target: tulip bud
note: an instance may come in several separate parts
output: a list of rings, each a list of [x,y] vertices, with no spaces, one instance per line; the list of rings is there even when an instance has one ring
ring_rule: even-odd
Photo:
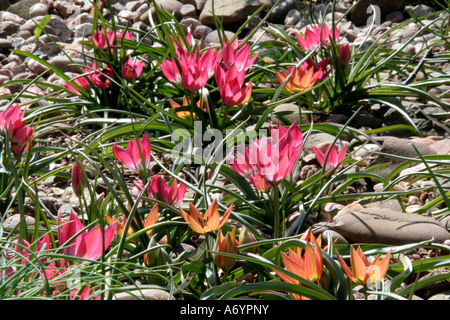
[[[233,228],[232,233],[229,232],[224,236],[221,230],[219,232],[219,237],[216,242],[214,246],[214,251],[226,253],[236,253],[236,245],[235,232],[235,228]],[[236,262],[235,258],[230,257],[219,254],[214,254],[213,257],[215,264],[220,268],[226,273],[232,269]]]
[[[72,169],[71,179],[72,185],[73,190],[76,196],[79,197],[81,196],[83,189],[86,185],[86,180],[81,167],[83,167],[82,164],[80,168],[79,163],[75,162]]]
[[[241,231],[239,235],[238,244],[241,245],[252,243],[257,241],[255,237],[246,227],[242,227]],[[244,252],[257,253],[259,247],[258,246],[254,246],[254,247],[247,248],[242,250]]]
[[[164,256],[162,250],[164,249],[160,248],[156,248],[149,251],[143,256],[144,264],[148,267],[155,267],[163,264],[164,262]],[[154,238],[155,237],[151,237],[149,243],[148,248],[152,248],[158,246],[158,244]]]

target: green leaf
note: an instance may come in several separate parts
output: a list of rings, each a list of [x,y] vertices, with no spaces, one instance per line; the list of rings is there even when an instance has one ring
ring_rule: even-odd
[[[36,27],[34,31],[34,35],[36,38],[40,38],[39,37],[47,24],[51,18],[51,15],[46,14],[39,22],[38,22]]]

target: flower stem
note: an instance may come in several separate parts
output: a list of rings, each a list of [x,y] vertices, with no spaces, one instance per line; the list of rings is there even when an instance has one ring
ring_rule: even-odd
[[[225,105],[225,109],[224,114],[222,118],[221,127],[221,131],[223,131],[225,127],[226,121],[228,116],[229,106],[227,105]]]
[[[273,189],[273,200],[274,220],[274,238],[278,238],[279,237],[280,221],[279,202],[278,186],[275,186]]]

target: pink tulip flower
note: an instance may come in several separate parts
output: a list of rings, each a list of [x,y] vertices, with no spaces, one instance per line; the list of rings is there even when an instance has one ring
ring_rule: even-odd
[[[181,70],[179,70],[174,57],[172,60],[164,60],[162,65],[160,66],[163,73],[169,81],[179,84],[184,88],[192,92],[196,92],[205,86],[208,80],[212,75],[218,60],[217,52],[213,49],[207,49],[204,53],[200,54],[198,47],[194,52],[189,52],[185,55],[178,55],[176,58],[180,64]]]
[[[43,256],[45,252],[51,252],[52,246],[49,234],[46,234],[44,237],[36,241],[34,252],[36,255],[30,253],[32,247],[30,243],[26,240],[22,240],[23,247],[15,246],[14,250],[16,253],[20,253],[21,259],[20,264],[26,265],[32,261],[33,261],[36,256]],[[52,261],[48,264],[49,258],[40,258],[39,260],[42,265],[45,266],[44,269],[45,277],[49,280],[59,277],[64,274],[68,266],[67,262],[63,259]],[[10,268],[7,271],[7,279],[15,273],[14,269]],[[13,259],[15,254],[11,255],[5,252],[7,259]],[[30,273],[30,278],[34,276],[34,273]],[[57,289],[60,285],[56,284]]]
[[[194,40],[194,38],[191,31],[189,31],[185,38],[188,45],[187,47],[185,43],[183,40],[182,36],[178,36],[178,42],[174,40],[172,36],[170,36],[171,41],[174,47],[176,56],[187,55],[190,50],[192,47]]]
[[[297,123],[293,123],[288,130],[280,125],[276,128],[270,128],[271,140],[264,136],[256,139],[251,143],[249,147],[246,147],[243,154],[238,155],[231,166],[235,171],[248,178],[259,191],[268,191],[271,187],[280,183],[290,174],[300,154],[303,142],[301,130]]]
[[[348,43],[345,44],[337,46],[338,53],[339,55],[339,59],[342,66],[345,67],[349,62],[351,58],[351,51]]]
[[[138,62],[134,63],[131,56],[130,56],[126,62],[124,64],[122,68],[122,75],[126,80],[131,81],[137,79],[141,74],[143,70],[144,65],[143,64],[143,60],[139,60]]]
[[[133,39],[133,33],[131,31],[127,31],[124,33],[123,33],[119,31],[117,31],[116,34],[116,40],[118,39],[122,39],[122,38],[126,40],[132,41]]]
[[[84,76],[76,75],[77,74],[72,74],[72,81],[77,85],[83,89],[85,90],[89,90],[91,86],[91,85],[88,79]],[[71,85],[70,82],[65,82],[63,85],[66,89],[73,93],[77,95],[80,95],[80,92]]]
[[[0,113],[0,133],[6,135],[7,133],[11,142],[11,149],[13,153],[18,158],[22,153],[27,151],[31,141],[33,138],[33,128],[27,126],[23,119],[25,114],[25,110],[21,110],[19,105],[15,104],[10,106],[2,113]]]
[[[300,47],[307,51],[311,51],[315,49],[319,45],[329,48],[331,44],[330,38],[337,42],[339,38],[340,34],[340,30],[335,25],[332,31],[325,23],[321,26],[317,26],[312,29],[306,28],[304,39],[300,34],[295,34]]]
[[[144,173],[144,164],[145,168],[149,168],[151,160],[151,148],[150,141],[147,134],[145,133],[139,142],[136,138],[130,141],[128,145],[126,150],[121,147],[117,145],[112,145],[113,152],[116,157],[124,166],[140,175]]]
[[[12,146],[11,150],[16,157],[18,157],[23,153],[27,152],[28,149],[30,145],[30,143],[33,138],[33,128],[26,126],[25,126],[14,132],[11,138]]]
[[[258,54],[256,54],[250,58],[250,52],[249,48],[248,43],[246,43],[240,47],[241,42],[236,38],[230,45],[228,41],[224,41],[223,47],[221,55],[223,65],[225,70],[230,69],[232,65],[235,65],[238,72],[244,70],[245,72],[249,70],[257,58]]]
[[[324,167],[324,163],[327,153],[328,157],[325,166],[326,170],[331,170],[329,169],[336,168],[337,170],[342,169],[343,165],[342,161],[345,159],[346,155],[346,146],[342,147],[340,151],[338,152],[336,147],[334,145],[331,149],[331,145],[329,145],[326,149],[325,153],[314,147],[312,147],[313,150],[316,156],[316,158],[319,163],[322,167]]]
[[[78,300],[100,300],[100,295],[95,296],[95,291],[94,289],[92,293],[90,293],[90,287],[88,284],[79,295],[77,299]],[[74,300],[75,296],[77,295],[80,290],[81,289],[75,289],[70,291],[70,300]]]
[[[146,190],[148,195],[149,196],[154,199],[162,199],[166,203],[172,206],[179,206],[184,199],[186,191],[186,186],[183,182],[178,185],[177,180],[174,180],[169,187],[164,180],[157,173],[151,180]],[[140,193],[144,187],[142,180],[138,180],[135,184]]]
[[[217,65],[215,71],[215,78],[219,88],[221,97],[224,104],[228,106],[234,106],[238,105],[242,103],[246,103],[250,99],[252,90],[252,85],[251,80],[244,88],[245,70],[238,71],[236,65],[232,64],[228,70],[225,70],[221,65]]]
[[[71,178],[72,186],[74,193],[77,197],[80,197],[82,193],[83,189],[86,185],[86,180],[84,175],[82,169],[83,166],[80,167],[76,161],[73,165],[72,169]]]
[[[4,135],[9,129],[9,133],[16,131],[26,125],[23,119],[25,115],[25,109],[21,110],[20,106],[17,104],[9,106],[3,113],[0,113],[0,130]]]
[[[94,44],[98,49],[103,50],[108,50],[108,49],[113,47],[115,43],[116,37],[115,33],[112,30],[108,29],[105,34],[105,31],[103,27],[100,31],[95,30],[92,39],[94,43]]]
[[[113,224],[107,228],[103,233],[99,225],[97,225],[88,231],[84,231],[80,233],[84,228],[83,224],[77,217],[73,211],[72,211],[68,220],[62,226],[61,221],[61,212],[58,213],[57,221],[58,225],[57,230],[59,244],[60,248],[64,246],[63,254],[86,259],[93,260],[100,258],[104,250],[108,248],[116,234],[116,224]],[[76,238],[68,243],[70,239],[76,235],[77,234]],[[104,248],[102,245],[104,240]]]
[[[112,66],[108,65],[104,68],[98,67],[95,61],[94,62],[92,66],[92,73],[91,71],[88,77],[90,77],[89,78],[95,86],[101,89],[106,89],[110,87],[112,82],[111,79],[113,76]]]

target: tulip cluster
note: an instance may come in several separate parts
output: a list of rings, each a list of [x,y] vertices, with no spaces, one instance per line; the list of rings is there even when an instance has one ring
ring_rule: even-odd
[[[300,47],[306,51],[313,51],[321,47],[329,50],[332,47],[331,42],[332,41],[336,44],[340,62],[343,67],[347,65],[351,57],[351,52],[348,43],[344,44],[337,44],[340,36],[340,29],[335,25],[331,30],[326,24],[322,24],[324,25],[314,27],[313,30],[306,28],[305,35],[303,38],[300,34],[295,34]]]
[[[227,107],[225,115],[221,118],[227,118],[228,107],[244,104],[250,100],[252,91],[252,84],[251,80],[245,85],[245,78],[249,69],[251,68],[258,55],[251,56],[248,44],[244,44],[236,39],[230,43],[226,38],[223,42],[222,49],[218,51],[213,48],[208,48],[203,51],[198,47],[192,48],[192,37],[190,32],[187,37],[187,45],[182,41],[177,42],[173,41],[175,55],[171,59],[164,60],[160,66],[162,72],[169,81],[182,87],[191,94],[199,91],[203,89],[213,74],[223,103]],[[192,97],[188,104],[193,104]]]
[[[51,260],[47,257],[43,258],[44,253],[50,251],[52,247],[50,237],[48,233],[44,237],[36,241],[35,246],[33,251],[32,246],[27,240],[22,240],[22,246],[16,245],[14,248],[15,253],[10,254],[6,251],[6,257],[10,260],[21,255],[20,264],[24,265],[28,265],[32,260],[33,262],[35,256],[41,256],[39,259],[39,263],[46,266],[43,271],[45,276],[48,280],[52,280],[64,274],[65,271],[68,266],[66,259]],[[6,270],[7,279],[13,276],[17,269],[11,267]],[[30,274],[30,279],[35,276],[35,273]],[[61,289],[57,285],[55,289],[56,290]]]
[[[297,123],[293,123],[288,129],[279,124],[277,128],[270,127],[271,141],[265,136],[258,138],[251,142],[250,146],[246,146],[243,152],[238,152],[236,158],[231,166],[235,171],[247,178],[252,182],[256,189],[265,192],[269,191],[271,187],[277,185],[283,181],[292,171],[300,154],[303,143],[302,133]]]
[[[73,73],[71,78],[73,79],[63,84],[67,90],[76,95],[80,95],[80,91],[72,85],[74,84],[82,89],[86,91],[93,87],[105,90],[111,87],[115,67],[109,62],[105,62],[105,67],[98,66],[95,60],[91,65],[81,68],[84,74],[78,75]],[[121,47],[120,42],[124,39],[132,41],[133,39],[133,34],[129,31],[123,33],[109,29],[105,30],[103,27],[100,31],[95,30],[92,38],[93,46],[103,52],[114,52],[113,50]],[[144,61],[140,60],[134,61],[132,57],[128,56],[126,60],[121,62],[117,68],[118,72],[121,72],[123,78],[128,81],[132,81],[138,78],[142,74],[144,66]]]
[[[21,110],[20,106],[16,104],[10,106],[2,113],[0,113],[0,135],[7,136],[11,144],[11,150],[15,157],[19,157],[23,153],[27,151],[33,138],[33,128],[27,126],[24,120],[25,110]]]
[[[43,257],[45,252],[52,252],[52,244],[49,233],[35,242],[34,247],[26,240],[22,240],[21,246],[16,245],[14,249],[17,254],[11,255],[7,253],[8,259],[13,259],[14,255],[21,256],[20,263],[27,266],[37,256],[41,265],[45,266],[43,271],[47,280],[56,280],[58,278],[68,276],[67,271],[72,262],[67,256],[76,257],[89,260],[97,260],[102,256],[103,252],[107,250],[116,234],[116,223],[114,223],[103,232],[98,224],[88,231],[83,231],[85,227],[72,210],[68,219],[63,224],[61,220],[61,210],[57,217],[57,228],[58,246],[61,250],[61,258],[56,259],[48,257]],[[65,288],[60,281],[52,286],[55,294]],[[83,300],[87,298],[89,291],[85,289],[81,293],[78,299]],[[12,268],[8,268],[7,273],[7,278],[10,278],[16,271]],[[70,292],[72,296],[78,293],[78,290],[74,290]],[[30,278],[36,275],[32,272]]]
[[[324,25],[314,27],[313,30],[306,28],[304,38],[299,34],[295,34],[300,47],[307,51],[312,51],[321,46],[329,49],[331,46],[331,38],[336,44],[340,35],[340,30],[335,25],[331,31],[327,24],[322,24]]]
[[[328,77],[332,69],[328,67],[329,59],[325,58],[316,64],[313,62],[312,58],[308,58],[304,63],[298,66],[294,66],[281,72],[275,72],[280,85],[286,81],[285,89],[292,93],[298,93],[312,88],[316,83],[320,83]],[[299,45],[302,49],[308,52],[313,52],[317,53],[317,50],[323,48],[329,51],[332,47],[332,42],[336,44],[338,58],[340,63],[343,68],[347,65],[351,57],[351,52],[348,44],[338,44],[340,34],[340,30],[335,25],[331,30],[325,23],[312,29],[306,28],[304,37],[297,33],[296,38]],[[331,54],[334,56],[334,52]]]

